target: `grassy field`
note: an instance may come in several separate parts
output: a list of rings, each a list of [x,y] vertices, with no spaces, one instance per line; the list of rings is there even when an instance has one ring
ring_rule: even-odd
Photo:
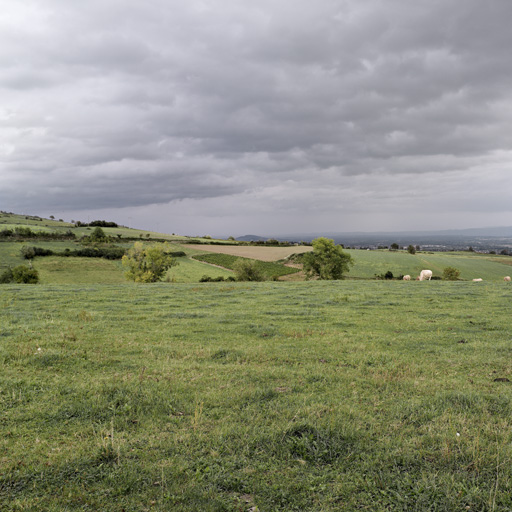
[[[33,260],[33,266],[39,271],[41,283],[46,284],[113,284],[126,282],[124,275],[125,270],[119,261],[109,261],[99,258],[52,257],[38,257]],[[41,241],[37,240],[22,242],[0,242],[0,272],[9,266],[26,265],[28,261],[22,258],[20,251],[24,245],[35,246],[63,253],[66,248],[73,250],[83,248],[79,243],[71,241]],[[165,278],[175,282],[199,282],[200,278],[206,275],[214,278],[219,276],[226,277],[234,275],[231,271],[214,267],[187,257],[188,258],[178,258],[179,265],[170,269]],[[170,248],[174,251],[184,250],[188,254],[196,254],[197,251],[189,250],[186,245],[177,245],[173,244]],[[115,245],[127,248],[132,247],[132,243],[123,242]]]
[[[41,284],[109,284],[126,283],[127,281],[124,275],[126,269],[122,265],[120,261],[111,261],[99,258],[81,258],[71,257],[67,258],[57,257],[39,257],[34,262],[34,267],[39,271]],[[213,278],[219,276],[226,277],[234,275],[231,271],[221,269],[187,258],[177,258],[178,266],[172,267],[167,273],[164,279],[174,282],[198,282],[204,274]]]
[[[0,288],[0,508],[4,511],[341,511],[503,511],[512,509],[512,336],[510,328],[511,286],[504,283],[345,281],[341,282],[78,285],[5,285]]]
[[[479,277],[487,281],[502,281],[504,276],[512,273],[512,257],[470,253],[421,253],[410,255],[404,252],[347,250],[353,257],[355,264],[346,277],[360,279],[373,279],[377,275],[384,274],[389,270],[397,277],[403,274],[418,275],[421,269],[428,268],[434,270],[434,275],[441,276],[443,268],[450,266],[458,268],[461,272],[461,279],[468,280]],[[123,271],[121,267],[112,263],[108,265],[101,259],[79,259],[84,261],[83,273],[79,264],[72,259],[37,257],[33,263],[35,268],[41,271],[42,282],[49,284],[104,283],[114,284],[123,281]],[[171,244],[172,251],[186,251],[188,258],[180,258],[180,265],[171,269],[168,274],[170,279],[180,282],[197,282],[204,274],[212,277],[233,275],[230,271],[214,267],[189,258],[193,256],[205,257],[212,263],[227,267],[233,263],[235,256],[228,256],[228,261],[221,261],[223,252],[230,252],[230,248],[222,246],[197,246]],[[20,251],[23,245],[32,245],[60,252],[67,248],[72,250],[82,247],[78,243],[70,241],[37,241],[20,242],[0,242],[0,269],[27,263],[21,256]],[[256,258],[268,259],[271,248],[259,247],[241,247],[237,249],[249,249],[252,256]],[[275,267],[267,272],[270,276],[274,273],[280,273],[282,268]],[[117,244],[127,248],[132,246],[131,241]],[[215,253],[204,252],[214,248],[218,251]],[[271,262],[263,262],[263,265],[275,265]],[[77,271],[88,275],[76,276]],[[111,272],[112,276],[107,276],[105,272]]]
[[[222,268],[217,268],[210,265],[187,257],[187,258],[178,258],[179,265],[176,267],[172,267],[167,273],[166,278],[178,283],[187,283],[198,282],[204,276],[215,278],[220,276],[225,278],[233,276],[233,272]]]
[[[9,266],[26,265],[27,261],[21,256],[21,250],[23,246],[35,246],[46,249],[49,249],[55,252],[63,252],[67,249],[74,250],[82,248],[81,244],[71,241],[57,241],[35,240],[29,241],[18,241],[14,242],[8,241],[0,241],[0,270]],[[43,258],[39,258],[34,261],[38,263],[43,261]]]
[[[267,280],[292,274],[297,273],[297,268],[292,268],[275,262],[258,260],[251,260],[256,262],[256,266],[264,277]],[[222,253],[204,253],[195,255],[193,258],[210,264],[230,269],[234,269],[237,261],[240,259],[251,261],[247,258],[242,258],[228,254]]]
[[[244,246],[238,246],[234,245],[230,246],[217,246],[213,245],[209,246],[191,244],[189,247],[192,249],[214,253],[226,254],[234,256],[260,260],[260,261],[273,262],[286,259],[289,255],[312,251],[312,247],[306,246],[272,247]]]
[[[52,256],[37,258],[34,267],[38,270],[41,284],[116,284],[126,282],[120,261],[112,261],[99,258],[82,258],[72,257],[66,258]]]
[[[483,278],[484,280],[501,281],[503,277],[512,273],[512,257],[465,252],[443,253],[445,252],[427,253],[421,252],[411,255],[404,251],[395,252],[384,250],[373,251],[357,250],[346,250],[353,257],[355,264],[350,270],[349,277],[372,278],[389,270],[396,276],[408,274],[413,277],[418,276],[422,269],[432,269],[434,276],[442,277],[444,267],[455,267],[461,271],[460,279],[471,280],[475,278]]]

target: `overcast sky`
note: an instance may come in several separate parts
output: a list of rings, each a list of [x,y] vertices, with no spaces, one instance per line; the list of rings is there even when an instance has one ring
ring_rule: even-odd
[[[0,18],[0,210],[85,221],[105,218],[138,228],[193,235],[273,235],[304,232],[434,229],[512,225],[512,0],[187,0],[86,0],[3,0]]]

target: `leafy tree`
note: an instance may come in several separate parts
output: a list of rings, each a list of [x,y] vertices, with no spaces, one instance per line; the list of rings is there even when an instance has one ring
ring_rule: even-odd
[[[252,260],[239,258],[234,262],[233,266],[233,270],[235,274],[235,279],[238,281],[264,281],[265,278],[256,261]]]
[[[413,245],[409,245],[407,249],[408,253],[412,255],[414,255],[416,253],[416,249]]]
[[[313,251],[305,254],[303,258],[304,265],[303,266],[307,278],[316,277],[323,280],[330,280],[343,279],[345,273],[349,272],[349,267],[354,264],[351,256],[343,251],[340,246],[336,246],[333,240],[324,237],[320,237],[312,241]]]
[[[161,245],[144,246],[142,242],[136,242],[132,248],[122,257],[122,263],[127,269],[125,275],[127,278],[136,282],[156,282],[160,280],[168,269],[179,264],[177,261],[165,251],[166,247]]]
[[[458,280],[460,276],[460,272],[458,269],[451,267],[445,267],[443,270],[443,279],[445,280],[454,281]]]
[[[390,250],[397,250],[399,249],[399,245],[396,243],[392,243],[390,246]]]

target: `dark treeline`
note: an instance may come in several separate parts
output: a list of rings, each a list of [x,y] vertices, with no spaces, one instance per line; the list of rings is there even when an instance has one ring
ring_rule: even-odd
[[[84,223],[78,220],[75,224],[76,227],[114,227],[114,228],[118,227],[118,224],[114,222],[111,222],[103,220],[96,220],[89,223]]]

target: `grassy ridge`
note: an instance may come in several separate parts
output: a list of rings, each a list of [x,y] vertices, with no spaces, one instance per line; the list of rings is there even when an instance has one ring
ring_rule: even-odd
[[[40,286],[7,285],[0,288],[0,510],[114,510],[239,511],[258,506],[258,510],[309,511],[511,510],[512,506],[512,372],[509,316],[512,287],[503,283],[341,282],[272,283]]]
[[[235,262],[239,259],[249,260],[248,258],[218,253],[207,253],[205,254],[198,254],[194,255],[194,259],[233,270]],[[275,276],[279,277],[295,273],[299,270],[298,269],[284,266],[284,265],[277,263],[258,260],[252,260],[257,262],[257,266],[265,276],[269,279]]]

